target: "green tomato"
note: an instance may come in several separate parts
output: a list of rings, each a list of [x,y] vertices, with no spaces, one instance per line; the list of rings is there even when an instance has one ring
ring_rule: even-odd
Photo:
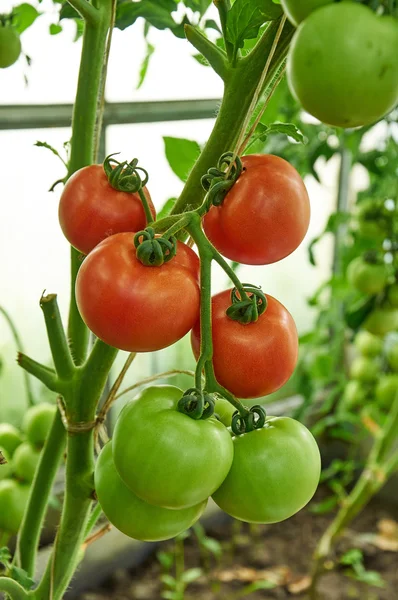
[[[363,257],[357,257],[348,265],[347,272],[347,279],[352,286],[362,293],[372,295],[380,293],[386,285],[388,277],[388,271],[385,264],[372,264],[364,261]]]
[[[314,11],[297,29],[289,51],[287,68],[288,80],[291,91],[304,109],[319,120],[334,126],[349,128],[361,126],[376,122],[393,108],[398,100],[398,62],[396,58],[396,49],[398,45],[398,20],[390,16],[378,16],[368,7],[352,2],[334,3]]]
[[[25,442],[18,447],[14,454],[13,461],[14,472],[17,477],[23,481],[30,483],[33,481],[36,470],[40,457],[40,452],[28,442]]]
[[[324,6],[333,2],[335,0],[280,0],[285,13],[292,24],[296,26],[309,16],[313,11]]]
[[[228,401],[223,398],[217,398],[215,402],[215,413],[219,418],[221,422],[227,427],[231,427],[232,417],[237,409]]]
[[[388,301],[392,307],[397,308],[398,308],[398,284],[396,283],[395,283],[389,287],[387,291],[387,297]]]
[[[0,482],[0,530],[13,534],[17,533],[21,524],[25,508],[29,495],[30,486],[21,484],[12,479],[6,479]]]
[[[0,68],[6,68],[14,64],[17,60],[21,52],[21,44],[18,32],[12,27],[8,25],[2,25],[0,22]]]
[[[394,401],[398,391],[398,374],[388,374],[381,377],[376,388],[376,399],[381,408],[388,409],[390,408]]]
[[[347,383],[343,395],[343,399],[344,405],[348,408],[353,408],[364,404],[366,398],[366,394],[364,388],[363,383],[357,380],[352,380]]]
[[[10,462],[10,456],[8,451],[4,448],[0,446],[0,451],[3,457],[7,462],[4,464],[0,464],[0,481],[4,479],[6,479],[10,477],[12,473],[12,466]]]
[[[382,352],[383,347],[383,343],[381,339],[375,335],[372,334],[367,331],[360,331],[356,336],[354,342],[355,347],[363,356],[370,357],[374,357],[379,356]]]
[[[40,447],[44,445],[46,439],[55,416],[56,408],[54,405],[47,403],[41,403],[35,406],[34,406],[28,410],[23,421],[23,430],[26,434],[28,440],[32,445]]]
[[[204,420],[195,420],[177,410],[177,405],[183,394],[181,390],[173,386],[156,386],[145,389],[137,398],[126,405],[120,415],[116,424],[113,439],[113,454],[116,467],[125,484],[141,499],[152,504],[172,509],[180,509],[196,505],[208,498],[221,484],[227,475],[232,463],[233,455],[233,446],[231,436],[223,424],[214,417]]]
[[[362,220],[364,221],[358,220],[357,227],[358,233],[359,231],[360,236],[368,240],[384,240],[387,236],[386,230],[377,222],[368,221]]]
[[[393,371],[398,372],[398,344],[395,344],[387,350],[387,360],[390,367]]]
[[[366,319],[363,326],[366,330],[375,335],[383,336],[390,332],[398,329],[398,310],[384,306],[373,310]]]
[[[0,446],[4,448],[8,453],[11,459],[16,449],[22,442],[22,437],[18,429],[12,425],[7,423],[0,423]]]
[[[351,378],[364,382],[373,382],[379,377],[380,373],[380,366],[378,362],[367,357],[359,356],[353,360],[350,370],[350,374]]]
[[[309,430],[299,422],[287,417],[270,417],[262,429],[253,431],[233,438],[234,448],[234,459],[230,472],[221,487],[213,494],[213,498],[220,508],[237,519],[252,523],[275,523],[287,519],[303,508],[310,500],[316,491],[320,475],[321,464],[319,450],[316,442]]]
[[[110,442],[104,447],[99,456],[95,471],[95,486],[98,500],[106,516],[113,525],[127,536],[143,541],[160,541],[174,537],[189,528],[199,519],[207,504],[207,499],[197,505],[179,510],[171,510],[152,505],[139,499],[124,483],[120,477],[115,467],[112,454],[112,443]]]

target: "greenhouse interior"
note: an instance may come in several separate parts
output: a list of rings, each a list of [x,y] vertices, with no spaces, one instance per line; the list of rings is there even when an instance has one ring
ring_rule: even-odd
[[[0,598],[7,600],[290,600],[395,600],[398,587],[398,52],[398,0],[1,0],[0,12],[0,153],[3,175],[0,182]]]

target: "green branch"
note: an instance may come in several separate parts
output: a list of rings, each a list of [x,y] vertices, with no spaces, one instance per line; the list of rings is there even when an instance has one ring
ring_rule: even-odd
[[[214,70],[224,81],[227,79],[229,68],[227,59],[225,53],[213,43],[204,35],[194,27],[187,24],[184,28],[187,40],[202,54]]]
[[[12,579],[7,577],[0,577],[0,591],[5,592],[9,596],[11,600],[25,600],[29,597],[27,592],[22,586]]]
[[[95,24],[98,23],[100,17],[98,9],[96,8],[86,0],[67,0],[70,5],[78,12],[85,21],[91,24]]]
[[[226,50],[229,61],[232,62],[234,54],[234,48],[232,43],[228,41],[227,34],[227,19],[228,13],[231,8],[231,0],[213,0],[219,14],[224,40]]]
[[[22,367],[25,371],[36,378],[40,381],[50,390],[56,392],[60,391],[59,381],[56,374],[54,370],[52,370],[24,354],[19,353],[17,357],[17,361],[18,365]]]
[[[67,342],[64,331],[57,301],[57,296],[53,294],[41,297],[40,306],[43,312],[46,325],[49,342],[56,371],[58,375],[61,379],[68,379],[72,377],[75,369]]]

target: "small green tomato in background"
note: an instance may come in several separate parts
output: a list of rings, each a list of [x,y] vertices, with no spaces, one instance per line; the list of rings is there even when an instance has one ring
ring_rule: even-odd
[[[303,508],[310,500],[316,491],[320,477],[321,463],[319,451],[316,441],[308,429],[299,422],[287,417],[269,417],[263,428],[234,437],[234,460],[230,471],[221,487],[213,494],[213,498],[220,508],[237,519],[251,523],[275,523],[287,519]]]
[[[40,447],[43,446],[49,432],[55,415],[56,409],[54,405],[47,403],[41,403],[29,409],[26,414],[23,421],[23,430],[26,434],[28,440],[32,445]]]
[[[8,453],[11,459],[16,449],[22,442],[22,437],[20,433],[17,428],[10,424],[6,423],[0,423],[0,446],[4,448]]]
[[[110,441],[103,449],[97,461],[95,472],[95,486],[98,500],[106,516],[113,525],[127,536],[143,541],[160,541],[172,538],[186,530],[197,521],[203,512],[207,504],[206,500],[193,507],[180,510],[170,510],[149,504],[139,499],[123,482],[115,468],[112,453],[112,445]]]
[[[282,6],[289,20],[296,26],[309,16],[310,13],[319,8],[331,3],[335,0],[281,0]]]
[[[350,372],[351,378],[364,382],[371,382],[375,381],[378,377],[380,373],[380,367],[379,363],[372,359],[365,357],[361,356],[354,359],[351,365]]]
[[[381,408],[389,409],[393,403],[398,392],[398,374],[388,374],[381,377],[376,388],[376,399]]]
[[[398,329],[398,309],[382,306],[373,310],[364,322],[363,326],[366,330],[375,335],[383,336],[390,332]]]
[[[346,408],[352,408],[363,405],[365,403],[366,395],[363,383],[357,380],[350,380],[346,385],[343,395],[343,401]]]
[[[387,299],[391,306],[395,308],[398,308],[398,284],[396,283],[395,283],[388,288],[387,293]]]
[[[26,504],[28,499],[30,487],[11,479],[6,479],[0,482],[0,529],[11,534],[16,534],[21,524]]]
[[[370,357],[375,357],[380,355],[383,348],[383,344],[382,340],[378,337],[372,334],[367,331],[361,331],[355,336],[354,344],[356,348],[363,356]]]
[[[398,372],[398,344],[395,344],[387,350],[387,360],[390,367],[393,371]]]
[[[5,68],[9,67],[15,63],[19,57],[21,52],[21,44],[18,32],[10,25],[4,25],[0,23],[0,68]]]
[[[19,446],[15,452],[13,460],[14,473],[19,479],[30,484],[33,481],[35,473],[40,457],[40,452],[28,442],[25,442]]]
[[[229,402],[223,398],[217,398],[215,402],[215,413],[219,418],[221,422],[227,427],[231,427],[232,417],[237,409]]]
[[[385,264],[376,264],[367,262],[361,257],[356,257],[349,265],[347,271],[347,276],[349,283],[359,291],[366,294],[372,295],[380,293],[386,285],[388,277],[388,272]]]
[[[4,460],[7,461],[5,464],[0,464],[0,481],[4,479],[6,479],[10,477],[12,472],[12,466],[10,462],[10,456],[8,452],[4,447],[0,446],[0,451],[2,455]]]

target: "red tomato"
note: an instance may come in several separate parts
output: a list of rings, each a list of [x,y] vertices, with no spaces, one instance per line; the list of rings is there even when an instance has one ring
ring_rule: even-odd
[[[83,168],[73,174],[66,184],[60,200],[59,209],[59,219],[62,230],[69,243],[82,253],[87,254],[103,240],[111,235],[121,232],[135,232],[144,229],[146,225],[146,216],[139,195],[115,190],[109,183],[102,165],[91,165]],[[144,191],[152,214],[155,219],[156,212],[148,191],[145,186]]]
[[[199,274],[199,260],[195,253],[185,244],[178,242],[176,256],[159,267],[143,265],[137,258],[134,243],[134,234],[126,232],[109,237],[97,246],[85,259],[80,269],[76,283],[76,299],[82,318],[95,335],[111,346],[131,352],[142,352],[159,350],[174,343],[188,333],[198,318],[199,314],[200,296],[198,280]]]
[[[294,167],[283,159],[272,155],[250,155],[242,158],[244,170],[232,189],[228,192],[221,206],[213,206],[204,218],[203,222],[206,235],[221,254],[230,259],[244,264],[261,265],[277,262],[292,253],[301,243],[308,229],[310,218],[310,206],[308,194],[302,179]]]
[[[231,304],[231,290],[226,290],[212,297],[212,323],[214,354],[213,361],[216,378],[221,385],[240,398],[254,398],[272,393],[285,384],[293,373],[298,357],[298,335],[293,318],[284,306],[270,295],[266,295],[268,303],[266,311],[260,316],[257,322],[249,324],[242,324],[229,318],[226,314],[226,310]],[[200,324],[198,321],[192,331],[191,341],[194,354],[198,359],[200,351]]]

